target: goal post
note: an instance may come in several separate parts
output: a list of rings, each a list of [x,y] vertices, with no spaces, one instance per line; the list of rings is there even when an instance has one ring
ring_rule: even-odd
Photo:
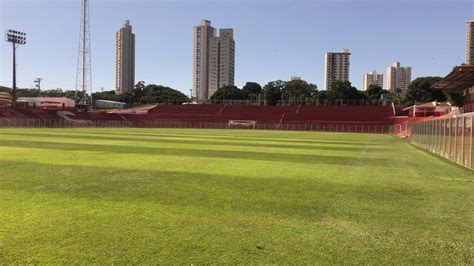
[[[255,129],[255,124],[256,126],[257,121],[253,120],[229,120],[228,123],[228,129],[237,128],[248,128]]]

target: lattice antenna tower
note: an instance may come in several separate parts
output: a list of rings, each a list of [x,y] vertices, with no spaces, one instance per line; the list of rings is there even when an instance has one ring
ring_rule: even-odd
[[[78,105],[86,106],[90,106],[92,102],[92,90],[91,67],[90,38],[90,32],[89,9],[89,0],[82,0],[81,20],[79,38],[78,59],[76,77],[76,88],[75,92],[76,100],[80,99]],[[82,95],[79,95],[79,92],[82,92]]]

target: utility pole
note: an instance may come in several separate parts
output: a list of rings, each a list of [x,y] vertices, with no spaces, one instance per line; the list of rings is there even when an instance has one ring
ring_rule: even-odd
[[[15,107],[16,99],[17,101],[16,90],[16,48],[18,45],[22,45],[26,44],[26,33],[13,30],[9,29],[6,33],[6,41],[12,43],[13,51],[13,74],[12,95],[12,106]]]
[[[34,80],[35,86],[38,90],[38,94],[39,92],[38,96],[40,95],[41,91],[41,82],[43,79],[41,78],[37,78]]]

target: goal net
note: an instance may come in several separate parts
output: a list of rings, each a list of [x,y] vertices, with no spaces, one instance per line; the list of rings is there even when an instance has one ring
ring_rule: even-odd
[[[256,126],[257,121],[251,120],[229,120],[228,125],[228,127],[229,129],[234,128],[250,128],[255,129],[255,124]]]

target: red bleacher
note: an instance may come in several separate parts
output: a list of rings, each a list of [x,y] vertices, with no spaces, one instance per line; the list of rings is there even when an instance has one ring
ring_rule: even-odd
[[[393,110],[392,106],[353,106],[349,107],[333,106],[253,106],[231,105],[159,105],[154,108],[146,115],[137,115],[129,114],[123,115],[127,120],[136,121],[181,121],[204,122],[216,122],[225,123],[231,120],[253,120],[259,123],[294,124],[346,124],[381,125],[388,125],[392,124]]]
[[[49,119],[56,119],[55,111],[46,110],[42,109],[24,108],[18,108],[14,109],[9,107],[4,107],[6,108],[0,108],[0,117],[13,117],[28,118]]]
[[[16,110],[9,107],[3,107],[1,108],[0,109],[0,118],[5,117],[28,117],[18,112]]]
[[[116,113],[96,112],[70,112],[74,114],[72,115],[67,116],[72,119],[79,120],[124,120],[124,116],[123,118],[121,114]]]
[[[250,120],[257,121],[258,124],[275,124],[290,125],[295,124],[324,125],[394,125],[398,120],[394,117],[393,108],[391,105],[385,106],[262,106],[228,105],[158,105],[144,114],[131,114],[108,112],[88,112],[70,111],[75,115],[69,115],[70,119],[81,120],[99,120],[97,121],[109,120],[138,122],[147,121],[186,122],[226,123],[230,120]],[[47,119],[60,119],[53,110],[31,109],[18,109],[2,108],[0,111],[0,117],[23,117]]]

